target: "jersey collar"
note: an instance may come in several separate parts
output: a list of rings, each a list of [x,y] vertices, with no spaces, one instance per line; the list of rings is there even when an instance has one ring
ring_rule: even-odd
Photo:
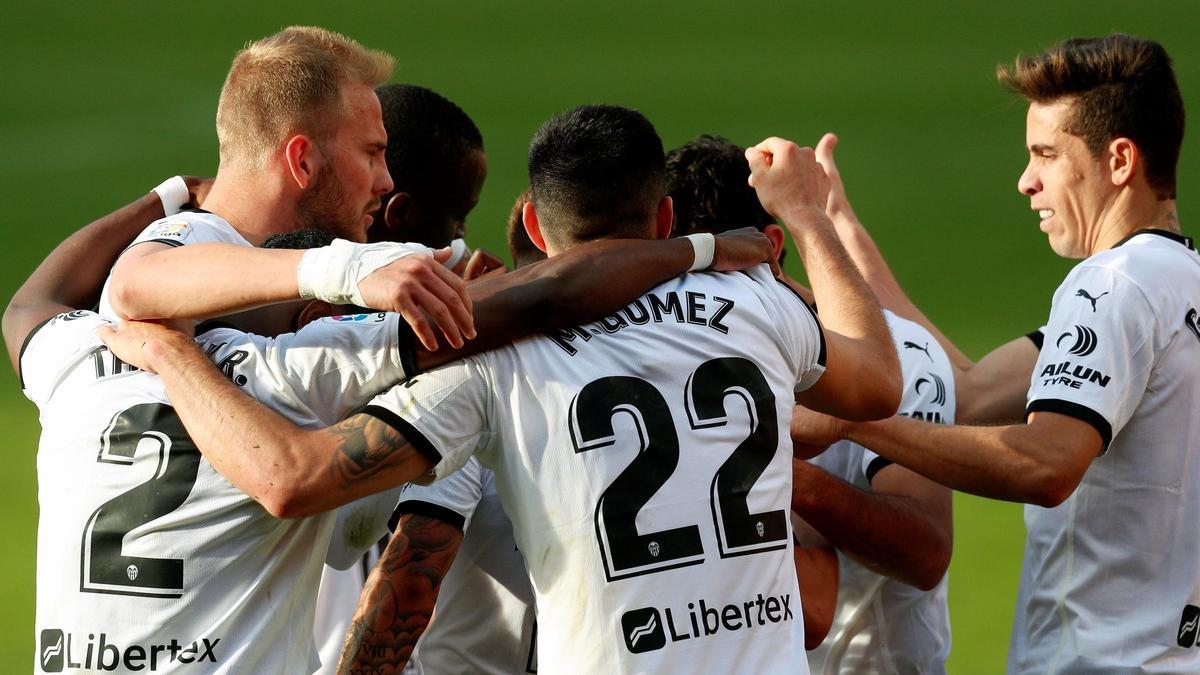
[[[1174,241],[1182,245],[1191,250],[1195,250],[1193,238],[1177,233],[1155,228],[1142,228],[1133,232],[1115,244],[1113,248],[1123,245],[1134,237],[1144,234],[1150,234],[1164,237]]]

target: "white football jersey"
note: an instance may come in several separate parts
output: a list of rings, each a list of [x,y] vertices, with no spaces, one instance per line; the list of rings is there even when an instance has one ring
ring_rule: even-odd
[[[472,457],[460,470],[429,486],[409,485],[402,494],[398,511],[435,517],[463,528],[464,536],[457,554],[440,587],[433,619],[419,641],[405,671],[411,675],[439,675],[451,673],[473,673],[489,675],[508,675],[537,672],[536,640],[536,617],[534,598],[523,559],[515,541],[512,524],[504,512],[495,485],[495,474]]]
[[[497,489],[528,567],[538,606],[538,670],[553,673],[712,672],[807,673],[788,510],[791,483],[789,425],[795,389],[811,386],[824,370],[824,343],[818,323],[809,308],[760,266],[747,273],[686,275],[662,285],[599,322],[535,337],[422,375],[376,399],[365,411],[393,424],[426,453],[442,455],[436,474],[443,477],[474,454],[495,471]]]
[[[153,242],[174,246],[180,246],[201,243],[225,243],[246,246],[253,246],[226,221],[221,217],[206,211],[196,209],[184,211],[156,221],[148,226],[130,243],[130,247],[140,243]],[[103,317],[115,320],[119,318],[114,311],[109,300],[109,279],[105,280],[98,305],[98,313]]]
[[[1113,248],[1090,257],[1074,268],[1056,291],[1028,396],[1028,411],[1066,414],[1096,427],[1106,450],[1094,459],[1073,494],[1057,508],[1025,507],[1027,537],[1009,657],[1009,672],[1200,672],[1200,648],[1196,644],[1200,612],[1200,543],[1195,528],[1200,499],[1200,261],[1189,238],[1161,231],[1139,231]]]
[[[36,672],[121,671],[223,673],[309,673],[316,664],[312,641],[312,613],[317,581],[327,554],[335,514],[280,521],[220,476],[197,451],[170,405],[158,376],[134,369],[114,357],[94,334],[106,321],[90,311],[59,315],[32,334],[21,357],[24,393],[39,407],[42,432],[38,453],[39,503]],[[211,330],[197,339],[219,369],[246,392],[304,427],[321,427],[342,419],[380,390],[403,379],[413,338],[397,315],[369,314],[319,320],[298,333],[273,340],[226,329]]]
[[[808,655],[812,673],[911,673],[930,674],[943,673],[951,645],[946,576],[935,588],[927,592],[874,572],[839,551],[839,586],[834,623],[825,641]],[[956,404],[953,372],[945,351],[922,326],[885,311],[900,360],[904,389],[898,414],[937,423],[953,424]],[[891,462],[858,444],[842,440],[811,461],[833,475],[861,489],[870,491],[872,478]]]

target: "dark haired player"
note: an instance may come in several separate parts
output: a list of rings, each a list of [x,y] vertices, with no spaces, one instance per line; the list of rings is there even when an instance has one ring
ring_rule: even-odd
[[[818,576],[806,586],[805,574],[820,575],[820,559],[799,559],[797,567],[805,600],[806,631],[809,619],[829,621],[828,637],[809,653],[809,663],[817,673],[904,672],[943,673],[951,642],[945,573],[952,553],[951,491],[905,468],[878,457],[867,448],[843,440],[809,462],[794,461],[792,510],[808,523],[798,523],[798,532],[813,526],[823,539],[835,542],[841,554],[836,581],[836,607],[830,607],[828,618],[809,612],[809,597],[820,592],[822,577]],[[746,180],[749,174],[739,146],[721,137],[701,136],[667,153],[668,183],[677,207],[677,231],[725,231],[735,224],[751,224],[763,228],[778,252],[782,247],[782,232],[762,207]],[[884,310],[900,362],[904,383],[899,414],[952,424],[955,407],[953,377],[948,359],[931,335],[917,324]],[[831,172],[832,192],[841,193],[839,178]],[[923,351],[906,348],[913,343],[929,346]],[[827,136],[817,150],[820,159]]]
[[[1068,40],[1001,70],[1001,80],[1029,100],[1025,141],[1031,158],[1017,185],[1027,195],[1053,250],[1064,257],[1083,258],[1056,291],[1030,386],[1025,424],[997,427],[949,427],[901,419],[865,424],[807,422],[805,441],[849,438],[946,485],[980,495],[1026,502],[1027,541],[1009,658],[1010,672],[1193,672],[1200,668],[1200,651],[1195,646],[1200,613],[1200,543],[1191,534],[1192,513],[1200,509],[1199,428],[1194,422],[1200,399],[1200,325],[1200,259],[1177,222],[1175,174],[1184,124],[1183,105],[1168,55],[1158,43],[1115,33],[1106,37]]]
[[[825,339],[809,309],[760,267],[746,274],[689,276],[663,285],[603,321],[527,340],[429,373],[376,399],[365,411],[326,431],[305,432],[231,390],[189,343],[153,326],[128,326],[107,338],[125,355],[160,370],[201,448],[252,493],[264,488],[266,466],[288,466],[288,476],[271,476],[276,485],[304,476],[293,496],[299,513],[321,510],[393,484],[418,469],[440,478],[474,455],[496,472],[498,490],[530,569],[539,612],[539,671],[612,672],[713,669],[795,673],[806,669],[787,513],[791,455],[783,436],[794,396],[832,412],[860,418],[892,414],[899,398],[898,373],[881,318],[868,291],[839,248],[823,210],[827,183],[811,151],[771,138],[748,153],[760,198],[796,235],[826,319]],[[608,106],[584,106],[543,124],[530,149],[532,199],[522,218],[533,240],[553,257],[568,255],[584,241],[617,236],[665,237],[672,226],[661,143],[649,122],[636,112]],[[220,394],[226,409],[217,415],[201,401]],[[704,234],[691,240],[705,258]]]

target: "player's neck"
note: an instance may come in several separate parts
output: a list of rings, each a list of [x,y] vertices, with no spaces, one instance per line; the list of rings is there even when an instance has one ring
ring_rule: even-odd
[[[273,234],[295,229],[295,203],[286,198],[267,172],[221,168],[218,172],[211,190],[203,204],[203,208],[223,218],[251,243],[257,245]]]
[[[1159,200],[1152,192],[1148,191],[1125,191],[1112,205],[1107,211],[1098,228],[1098,236],[1092,253],[1108,250],[1138,230],[1147,229],[1163,230],[1179,234],[1181,230],[1175,199]]]

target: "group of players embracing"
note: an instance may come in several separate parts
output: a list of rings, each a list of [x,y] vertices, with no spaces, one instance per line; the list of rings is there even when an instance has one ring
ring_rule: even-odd
[[[364,673],[943,673],[950,645],[946,571],[952,550],[951,488],[1026,503],[1027,543],[1008,666],[1010,672],[1194,672],[1200,669],[1200,540],[1184,527],[1200,509],[1200,260],[1176,219],[1174,182],[1185,116],[1169,58],[1157,43],[1124,35],[1069,40],[1000,70],[1001,80],[1028,100],[1028,166],[1019,182],[1057,254],[1083,260],[1056,291],[1046,325],[972,363],[906,297],[847,201],[829,133],[810,149],[773,137],[745,150],[718,136],[702,136],[669,152],[641,113],[613,105],[582,105],[546,120],[529,144],[529,189],[517,199],[507,230],[515,271],[462,240],[488,171],[482,135],[467,114],[428,88],[390,84],[393,59],[325,29],[296,26],[250,44],[234,58],[216,113],[221,160],[214,179],[171,178],[137,201],[79,230],[54,250],[17,292],[4,315],[4,337],[25,393],[41,410],[35,672]],[[784,276],[778,263],[790,235],[810,286]]]

